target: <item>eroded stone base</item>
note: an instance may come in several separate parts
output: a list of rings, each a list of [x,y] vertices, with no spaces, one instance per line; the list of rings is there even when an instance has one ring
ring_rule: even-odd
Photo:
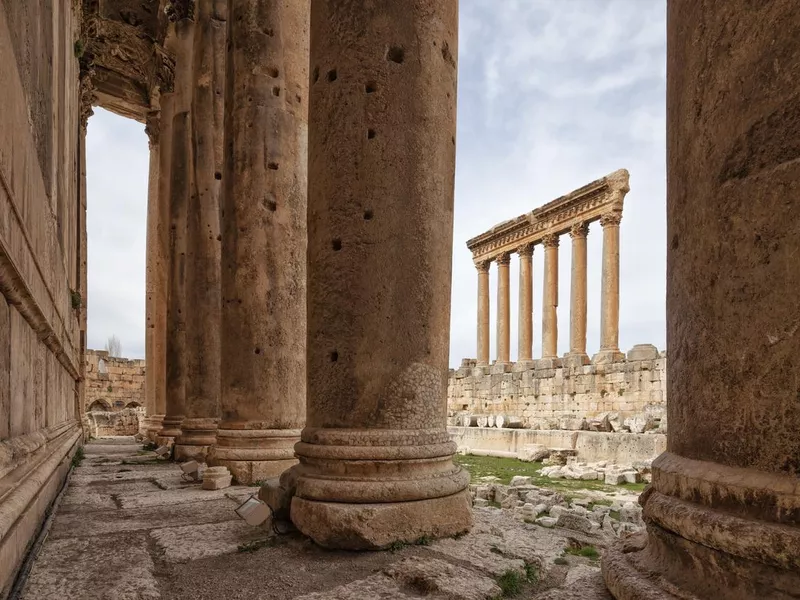
[[[181,462],[191,460],[195,460],[199,462],[205,462],[210,448],[208,445],[192,445],[176,443],[173,449],[173,459]]]
[[[323,547],[341,549],[364,550],[385,548],[396,542],[412,543],[422,538],[443,538],[466,532],[472,525],[471,499],[468,490],[445,497],[418,501],[380,504],[354,504],[310,501],[296,496],[292,499],[291,512],[292,523],[302,532]]]

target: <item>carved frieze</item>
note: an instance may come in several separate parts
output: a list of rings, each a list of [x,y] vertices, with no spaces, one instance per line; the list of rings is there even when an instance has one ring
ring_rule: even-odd
[[[195,0],[167,0],[165,7],[165,13],[171,22],[176,22],[185,19],[194,20],[195,4]]]

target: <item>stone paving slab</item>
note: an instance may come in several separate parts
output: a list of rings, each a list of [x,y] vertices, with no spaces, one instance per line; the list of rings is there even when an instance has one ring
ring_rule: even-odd
[[[267,539],[274,535],[270,529],[250,526],[241,520],[210,524],[173,527],[151,530],[150,535],[164,552],[163,559],[169,562],[185,562],[191,560],[195,560],[237,552],[241,545]]]
[[[421,596],[419,594],[409,595],[404,593],[400,584],[386,575],[380,574],[362,580],[358,580],[335,588],[330,590],[299,596],[295,600],[412,600]],[[259,600],[270,600],[270,595],[263,595]]]
[[[238,519],[234,511],[237,505],[231,499],[225,498],[220,500],[134,509],[119,509],[111,511],[94,511],[89,519],[80,513],[59,513],[51,528],[50,537],[56,539],[68,537],[98,536],[125,531],[147,530],[172,526],[183,526],[226,521]]]
[[[205,490],[199,489],[199,483],[195,489],[160,490],[145,494],[122,494],[116,497],[122,509],[131,509],[200,502],[205,502],[229,498],[227,489],[217,490]]]
[[[134,470],[129,471],[100,473],[84,473],[80,467],[72,477],[70,484],[72,486],[82,486],[106,482],[132,481],[141,480],[149,480],[171,476],[171,472],[164,469],[154,468]],[[173,465],[176,474],[179,478],[181,472],[179,468]]]
[[[59,509],[59,514],[63,514],[73,512],[82,512],[98,510],[108,510],[118,508],[110,494],[95,492],[84,487],[76,488],[71,487],[67,490],[62,499]]]
[[[70,538],[58,540],[48,540],[37,558],[21,600],[157,600],[161,598],[154,574],[154,564],[147,550],[146,533],[133,533],[90,538]]]

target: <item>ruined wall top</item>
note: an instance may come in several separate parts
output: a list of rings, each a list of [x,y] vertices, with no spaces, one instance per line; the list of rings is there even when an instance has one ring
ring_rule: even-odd
[[[467,241],[467,246],[473,254],[473,259],[476,264],[497,259],[501,255],[516,251],[527,244],[541,243],[549,236],[556,236],[568,233],[574,225],[584,225],[597,220],[610,213],[621,213],[625,196],[629,190],[629,172],[625,169],[620,169],[608,175],[592,182],[527,213],[499,224],[487,231]]]

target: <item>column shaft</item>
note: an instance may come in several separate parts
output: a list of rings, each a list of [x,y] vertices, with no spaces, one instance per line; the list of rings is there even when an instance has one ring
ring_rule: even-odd
[[[588,224],[582,223],[573,226],[570,231],[572,242],[570,317],[570,347],[569,354],[571,362],[579,364],[588,364],[589,360],[586,350],[587,306],[587,246]]]
[[[149,140],[149,169],[146,234],[146,296],[145,309],[146,313],[145,332],[145,403],[146,415],[140,423],[139,432],[146,436],[153,425],[156,409],[155,393],[156,385],[156,371],[154,366],[158,360],[155,353],[157,300],[156,289],[160,263],[165,258],[159,255],[158,231],[160,215],[159,204],[159,174],[160,156],[158,111],[148,114],[146,129]]]
[[[800,222],[796,216],[800,197],[800,163],[797,159],[799,92],[795,74],[800,54],[800,15],[795,2],[748,3],[742,0],[723,2],[672,0],[667,4],[667,237],[666,326],[669,370],[667,451],[653,462],[653,481],[641,499],[647,531],[603,552],[603,577],[616,598],[796,599],[800,585],[800,306],[796,299],[800,284]],[[731,23],[747,14],[748,27],[730,38]]]
[[[192,57],[194,22],[184,15],[179,14],[174,26],[175,70],[175,90],[172,96],[173,114],[169,196],[170,232],[169,250],[170,254],[167,312],[166,370],[166,413],[159,437],[162,443],[172,443],[181,432],[180,427],[185,415],[186,383],[186,239],[189,199],[195,191],[193,180],[191,125],[190,115],[192,92]]]
[[[223,121],[223,101],[227,0],[197,0],[193,50],[193,74],[194,84],[191,114],[193,180],[196,191],[190,199],[187,222],[186,299],[188,310],[186,314],[186,396],[182,434],[176,441],[175,458],[182,460],[193,458],[205,460],[209,447],[214,443],[219,415],[220,373],[220,213],[219,196],[222,168]]]
[[[225,150],[223,180],[221,417],[216,444],[209,457],[210,464],[227,466],[241,484],[276,476],[295,463],[293,448],[305,419],[306,261],[308,33],[309,3],[265,0],[238,0],[229,3],[225,99]]]
[[[533,328],[532,324],[533,312],[533,295],[532,266],[533,244],[526,244],[518,250],[520,268],[519,291],[519,318],[518,357],[518,361],[528,361],[532,359]]]
[[[477,336],[477,365],[488,365],[490,357],[490,305],[489,282],[489,267],[491,263],[488,260],[477,264],[478,278],[478,313]]]
[[[509,273],[510,255],[506,253],[499,256],[496,261],[498,266],[497,319],[497,363],[506,363],[510,362],[510,288]]]
[[[620,263],[619,250],[619,227],[622,213],[614,212],[603,216],[600,221],[603,228],[603,245],[601,299],[602,306],[601,313],[601,352],[612,353],[619,353],[618,341],[619,325],[619,267]]]
[[[553,359],[557,357],[558,328],[557,321],[558,291],[558,251],[559,239],[557,235],[549,235],[542,240],[545,251],[544,262],[543,300],[542,309],[543,313],[542,330],[542,358]]]
[[[297,527],[323,546],[357,549],[383,547],[397,541],[451,535],[469,528],[471,517],[467,474],[451,462],[456,447],[447,434],[445,393],[448,370],[456,116],[458,3],[454,0],[391,0],[355,9],[348,3],[321,0],[311,4],[311,82],[309,127],[308,354],[308,423],[296,448],[300,462],[290,516]]]

